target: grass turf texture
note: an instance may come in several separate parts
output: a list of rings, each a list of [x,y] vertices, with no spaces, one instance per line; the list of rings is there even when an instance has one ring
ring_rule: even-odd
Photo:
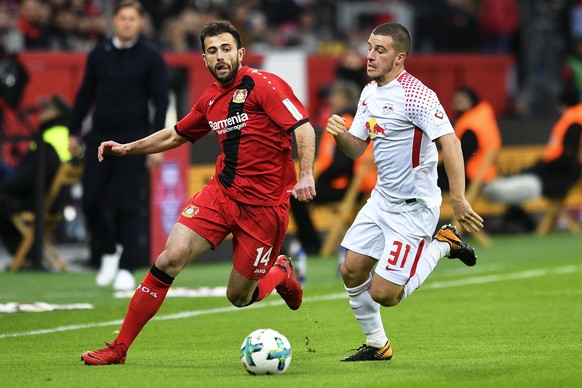
[[[94,273],[0,273],[0,303],[40,301],[51,303],[92,303],[95,309],[34,313],[0,314],[0,379],[5,387],[57,386],[62,387],[120,386],[135,387],[165,386],[238,387],[246,385],[256,387],[286,386],[369,387],[385,384],[396,386],[430,386],[515,387],[580,386],[582,379],[580,364],[582,353],[582,254],[580,238],[566,233],[556,233],[542,238],[529,235],[495,237],[492,248],[477,247],[479,258],[477,266],[469,269],[457,260],[442,260],[424,286],[399,306],[382,309],[383,320],[396,354],[389,362],[343,363],[337,361],[365,341],[344,295],[343,286],[336,276],[336,258],[310,258],[308,283],[304,286],[305,302],[297,312],[290,311],[275,294],[251,308],[239,309],[231,307],[226,298],[168,298],[157,315],[158,319],[149,323],[129,351],[126,364],[101,367],[85,367],[79,360],[82,351],[102,347],[103,341],[112,341],[121,324],[106,323],[123,319],[129,299],[113,299],[111,290],[98,290],[94,285]],[[282,376],[249,376],[240,364],[239,349],[245,335],[260,327],[270,327],[285,334],[292,344],[293,356],[289,370]],[[176,279],[175,286],[182,287],[225,286],[230,268],[229,262],[212,265],[191,265]],[[145,273],[145,268],[136,273],[140,279]],[[47,333],[33,334],[44,329]]]

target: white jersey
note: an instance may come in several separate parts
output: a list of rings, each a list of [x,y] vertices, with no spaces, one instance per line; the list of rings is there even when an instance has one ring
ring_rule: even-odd
[[[379,87],[375,81],[369,83],[362,91],[356,115],[349,131],[355,136],[363,140],[373,142],[375,162],[378,172],[377,182],[372,194],[380,208],[387,211],[396,212],[412,210],[422,207],[435,207],[441,204],[441,192],[437,185],[437,171],[438,153],[434,140],[444,135],[455,132],[435,92],[428,88],[416,78],[404,70],[397,78],[385,86]]]

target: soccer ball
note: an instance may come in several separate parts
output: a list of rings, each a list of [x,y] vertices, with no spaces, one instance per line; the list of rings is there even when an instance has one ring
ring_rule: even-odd
[[[282,374],[288,369],[292,356],[291,346],[287,338],[282,334],[277,331],[270,329],[258,329],[249,334],[242,343],[240,351],[241,360],[242,364],[249,374],[256,375],[265,375]]]

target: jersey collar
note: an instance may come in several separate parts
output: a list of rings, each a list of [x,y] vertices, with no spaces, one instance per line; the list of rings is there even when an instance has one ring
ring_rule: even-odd
[[[112,37],[112,43],[114,47],[121,50],[122,49],[128,49],[134,47],[137,42],[139,38],[138,36],[124,45],[122,43],[116,35]]]

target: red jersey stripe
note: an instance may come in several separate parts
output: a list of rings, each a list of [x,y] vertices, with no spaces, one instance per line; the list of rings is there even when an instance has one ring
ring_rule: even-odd
[[[422,254],[425,242],[425,240],[422,240],[420,243],[411,269],[410,278],[412,278],[415,274],[418,262]]]
[[[420,155],[422,138],[423,134],[421,129],[415,126],[413,139],[412,156],[412,166],[413,168],[417,167],[420,163]]]

